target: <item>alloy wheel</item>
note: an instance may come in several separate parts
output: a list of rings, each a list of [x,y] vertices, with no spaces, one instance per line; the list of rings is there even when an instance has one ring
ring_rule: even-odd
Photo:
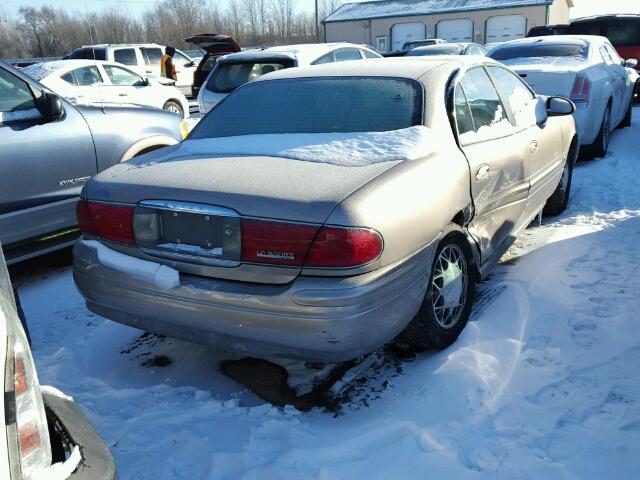
[[[431,302],[434,315],[439,326],[444,329],[451,329],[460,321],[467,300],[468,272],[468,265],[462,249],[457,244],[449,244],[443,248],[435,261],[431,285]]]

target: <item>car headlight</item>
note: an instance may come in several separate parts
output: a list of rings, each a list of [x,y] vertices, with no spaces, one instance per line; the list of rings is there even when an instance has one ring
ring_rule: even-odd
[[[1,250],[0,251],[0,323],[6,324],[7,336],[7,344],[5,370],[5,411],[11,468],[13,472],[20,471],[23,478],[29,479],[39,470],[46,468],[51,464],[52,458],[51,447],[44,405],[33,360],[25,333],[19,320],[12,294],[11,286]]]

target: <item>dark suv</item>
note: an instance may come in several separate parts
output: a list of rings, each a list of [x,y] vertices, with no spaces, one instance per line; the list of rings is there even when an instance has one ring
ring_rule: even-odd
[[[197,98],[200,88],[215,65],[219,57],[224,55],[241,51],[240,47],[232,36],[220,34],[202,34],[187,38],[184,41],[194,44],[206,52],[197,67],[193,75],[193,81],[191,91],[193,97]]]

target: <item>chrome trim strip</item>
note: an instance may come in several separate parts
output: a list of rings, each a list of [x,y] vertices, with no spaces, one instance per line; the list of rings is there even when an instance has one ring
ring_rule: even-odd
[[[216,216],[235,217],[241,216],[234,210],[207,204],[203,204],[190,202],[163,200],[145,200],[138,203],[140,206],[164,210],[178,211]]]

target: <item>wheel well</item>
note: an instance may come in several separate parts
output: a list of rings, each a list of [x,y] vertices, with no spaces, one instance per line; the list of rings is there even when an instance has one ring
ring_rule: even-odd
[[[461,227],[463,227],[465,223],[465,215],[463,211],[461,210],[451,219],[450,223],[454,223]]]
[[[138,156],[158,149],[167,146],[169,146],[165,144],[159,144],[157,145],[149,146],[134,154],[132,158],[134,158]]]

